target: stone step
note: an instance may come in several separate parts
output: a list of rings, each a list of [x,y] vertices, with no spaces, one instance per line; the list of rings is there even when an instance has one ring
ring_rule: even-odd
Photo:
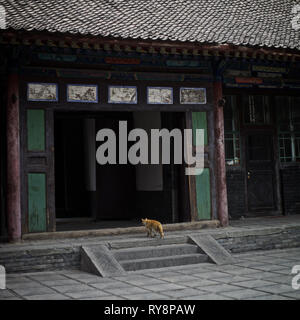
[[[126,260],[132,260],[148,258],[155,257],[161,257],[177,255],[190,254],[200,253],[198,246],[191,244],[171,244],[173,245],[150,246],[146,247],[124,248],[126,249],[113,250],[111,251],[116,259],[119,261]]]
[[[122,240],[111,241],[107,242],[109,249],[117,249],[134,248],[139,247],[160,246],[165,245],[180,244],[184,244],[188,243],[190,237],[186,236],[178,235],[174,236],[172,235],[160,240],[160,237],[150,238],[145,237],[141,238],[130,239]]]
[[[192,264],[196,264],[201,263],[208,262],[208,257],[203,254],[188,254],[176,255],[160,257],[155,257],[140,259],[127,260],[119,261],[124,270],[129,271],[135,271],[145,269],[163,268],[166,267],[178,266]]]

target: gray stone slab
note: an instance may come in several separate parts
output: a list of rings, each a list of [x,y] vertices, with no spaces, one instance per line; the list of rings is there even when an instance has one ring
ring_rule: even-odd
[[[87,285],[83,284],[77,284],[73,285],[63,285],[51,287],[55,290],[61,293],[77,292],[80,291],[91,290],[92,288]]]
[[[268,293],[277,294],[281,294],[291,292],[293,289],[291,285],[281,284],[277,284],[273,285],[265,286],[259,288],[260,291],[263,291]]]
[[[224,296],[213,293],[209,294],[200,295],[192,296],[188,296],[180,298],[183,300],[232,300],[232,298],[228,297],[224,297]]]
[[[270,295],[267,295],[255,297],[249,298],[245,300],[295,300],[292,298],[286,297],[278,295],[268,294]]]
[[[236,261],[229,252],[224,249],[212,236],[207,234],[208,235],[191,235],[189,236],[192,241],[214,262],[219,265],[228,264],[234,264]]]
[[[240,300],[251,298],[265,295],[265,293],[263,292],[251,289],[240,289],[242,290],[237,290],[225,292],[222,292],[222,296],[223,294],[224,296]]]
[[[232,275],[227,275],[224,277],[220,278],[216,278],[215,280],[216,282],[227,283],[231,283],[235,284],[237,282],[252,280],[253,279],[244,276]]]
[[[237,286],[226,284],[223,283],[223,284],[212,285],[208,286],[202,286],[197,289],[201,289],[201,290],[213,293],[219,293],[223,292],[230,291],[240,290],[242,288]]]
[[[220,284],[219,282],[206,279],[198,279],[196,280],[184,282],[184,285],[188,287],[199,287],[200,290],[201,288],[201,286],[207,286]]]
[[[184,289],[185,287],[185,286],[172,283],[168,283],[164,284],[148,285],[147,284],[144,288],[151,291],[157,292],[161,293],[160,292],[172,290]]]
[[[266,286],[275,285],[275,283],[269,281],[259,280],[249,280],[247,281],[235,282],[234,284],[241,287],[250,288],[258,288]]]
[[[4,290],[0,290],[0,299],[12,297],[16,296],[13,294],[13,293],[6,289]]]
[[[91,287],[103,290],[110,289],[123,288],[127,288],[131,286],[130,284],[118,281],[114,280],[116,281],[107,282],[103,283],[100,282],[96,283],[90,283],[89,286],[91,286]]]
[[[56,293],[55,291],[49,288],[45,287],[40,287],[38,288],[30,288],[16,289],[12,290],[18,294],[18,295],[26,297],[29,296],[39,295],[46,294],[51,294]]]
[[[77,281],[72,279],[66,279],[64,280],[54,280],[44,281],[42,282],[44,286],[45,285],[51,287],[67,285],[77,285],[81,283]]]
[[[39,295],[27,296],[26,299],[29,300],[69,300],[70,298],[64,295],[56,293],[52,293],[54,294],[47,294]]]
[[[111,294],[121,296],[127,298],[128,295],[137,294],[141,294],[149,292],[149,291],[146,290],[138,287],[133,287],[134,286],[130,287],[122,288],[117,288],[111,289],[109,288],[105,289],[105,291]]]
[[[149,292],[151,293],[137,294],[131,295],[127,295],[126,298],[130,300],[168,300],[171,298],[167,296],[162,294],[156,293]]]
[[[81,299],[83,298],[88,299],[96,297],[100,297],[102,298],[106,296],[109,296],[110,294],[99,290],[95,290],[91,289],[91,290],[78,291],[74,292],[70,292],[66,293],[66,295],[74,299]]]
[[[116,275],[123,275],[127,273],[114,257],[108,248],[104,245],[99,245],[97,246],[81,246],[81,269],[85,271],[93,273],[100,276],[105,277]]]
[[[173,290],[167,291],[163,291],[163,294],[171,297],[172,298],[181,298],[187,296],[195,296],[200,295],[198,296],[205,294],[205,291],[203,291],[193,288],[184,288],[186,289]]]
[[[292,291],[283,293],[280,295],[287,297],[295,299],[300,300],[300,290],[294,290]]]

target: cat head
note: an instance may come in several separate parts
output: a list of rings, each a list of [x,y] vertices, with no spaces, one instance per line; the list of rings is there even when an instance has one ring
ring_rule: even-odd
[[[147,218],[143,219],[143,217],[141,220],[143,224],[147,224],[146,223],[148,219]]]

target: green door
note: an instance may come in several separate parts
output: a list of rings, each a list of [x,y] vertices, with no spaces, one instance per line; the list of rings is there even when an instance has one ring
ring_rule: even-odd
[[[205,168],[202,174],[195,176],[196,198],[197,212],[198,216],[198,220],[211,220],[211,198],[210,175],[210,168]],[[205,147],[208,143],[207,118],[207,112],[192,112],[193,139],[193,145],[196,145],[195,136],[196,129],[204,129],[205,134],[204,139]]]

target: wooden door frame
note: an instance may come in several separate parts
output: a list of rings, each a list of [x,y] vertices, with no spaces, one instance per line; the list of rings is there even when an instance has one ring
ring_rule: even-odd
[[[246,210],[245,214],[248,216],[261,216],[262,214],[266,216],[273,216],[282,215],[282,203],[281,196],[280,175],[280,171],[278,149],[278,142],[276,130],[272,127],[266,128],[256,128],[245,127],[241,132],[241,143],[242,147],[241,151],[243,155],[244,160],[242,165],[244,173],[245,193],[245,206]],[[273,162],[272,166],[273,168],[275,185],[274,188],[274,193],[275,199],[274,203],[275,209],[268,211],[249,211],[248,190],[248,180],[247,176],[248,170],[247,149],[246,139],[248,135],[255,134],[263,134],[265,133],[271,134],[272,140],[272,146]]]

